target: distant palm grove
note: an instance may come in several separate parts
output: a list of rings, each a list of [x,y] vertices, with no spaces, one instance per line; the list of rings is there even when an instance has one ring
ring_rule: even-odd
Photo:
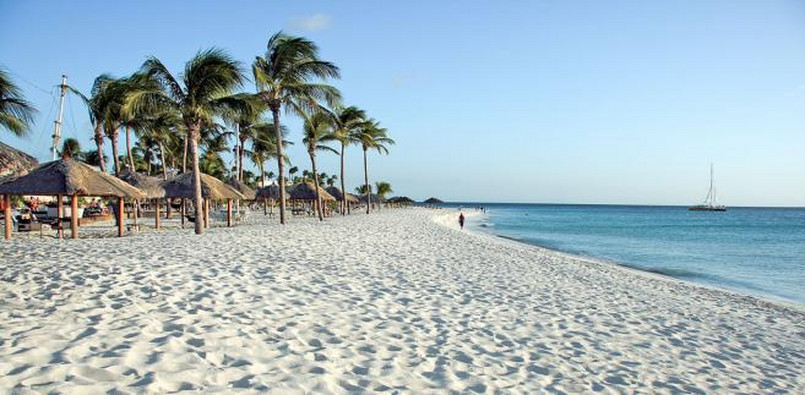
[[[169,70],[157,57],[150,57],[131,75],[119,78],[106,74],[98,76],[89,90],[67,85],[69,92],[81,98],[86,105],[92,125],[91,149],[82,150],[80,142],[72,138],[62,141],[62,154],[98,167],[102,171],[118,175],[126,169],[167,179],[176,174],[192,172],[195,190],[194,206],[196,219],[202,216],[201,174],[205,173],[222,180],[233,178],[254,188],[276,182],[280,196],[286,196],[286,185],[305,182],[315,185],[318,216],[322,218],[321,188],[337,186],[343,198],[348,195],[345,183],[345,157],[350,146],[360,146],[363,156],[363,185],[357,189],[365,196],[366,212],[370,212],[373,199],[391,192],[391,184],[377,181],[374,195],[370,182],[368,153],[372,152],[385,153],[394,142],[384,127],[358,107],[343,105],[341,92],[327,81],[340,78],[338,66],[319,57],[317,45],[308,39],[278,32],[269,38],[265,53],[257,56],[249,69],[220,49],[213,48],[201,51],[187,62],[183,70]],[[22,137],[30,128],[35,111],[5,71],[0,70],[0,128]],[[310,169],[299,174],[285,153],[286,145],[295,143],[302,144],[308,154]],[[317,169],[318,154],[338,154],[341,163],[336,176]],[[283,122],[287,116],[299,117],[303,123],[302,138],[293,142]],[[279,198],[279,222],[287,222],[285,199]],[[220,154],[228,151],[234,154],[234,166],[228,166]],[[343,215],[347,210],[347,199],[341,198],[339,210]],[[258,172],[246,171],[244,163],[252,162]],[[111,160],[104,155],[106,142],[111,146]],[[203,233],[202,221],[196,220],[195,232]],[[276,172],[269,171],[272,161],[276,161]],[[253,81],[254,90],[244,88]]]

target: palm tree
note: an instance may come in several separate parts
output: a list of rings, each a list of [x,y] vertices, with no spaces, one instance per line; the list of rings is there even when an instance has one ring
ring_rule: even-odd
[[[327,84],[310,81],[314,79],[340,78],[339,69],[332,63],[320,60],[318,56],[318,48],[315,43],[304,38],[289,36],[279,31],[269,39],[264,57],[257,57],[252,67],[258,94],[272,112],[277,142],[282,139],[280,129],[280,112],[282,108],[295,112],[299,109],[309,110],[317,106],[316,103],[324,101],[331,107],[335,106],[340,99],[340,94],[337,89]],[[285,189],[282,144],[277,144],[277,153],[280,195],[284,197]],[[280,222],[284,224],[286,220],[286,209],[284,199],[280,199]]]
[[[121,170],[120,160],[121,156],[118,153],[118,140],[120,128],[127,120],[128,114],[124,107],[130,95],[135,88],[143,90],[145,88],[138,85],[129,78],[121,78],[119,79],[112,79],[104,83],[100,110],[102,111],[101,116],[103,123],[104,134],[109,138],[111,143],[115,174],[118,175]]]
[[[24,97],[22,92],[11,80],[6,70],[0,69],[0,126],[6,129],[12,134],[19,137],[24,136],[29,130],[33,120],[36,110]]]
[[[364,163],[364,177],[367,201],[367,214],[370,214],[371,202],[371,196],[368,173],[368,150],[373,149],[377,150],[380,154],[388,154],[388,149],[387,145],[393,145],[394,141],[387,136],[387,130],[381,127],[377,121],[370,119],[362,124],[359,130],[356,134],[356,138],[362,146]]]
[[[83,153],[82,155],[84,162],[92,166],[96,166],[100,167],[102,162],[106,160],[106,155],[100,155],[98,150],[91,150]]]
[[[179,113],[168,111],[162,111],[143,120],[141,135],[141,139],[147,139],[155,142],[159,150],[160,159],[164,181],[168,179],[168,167],[167,155],[170,150],[168,147],[174,146],[178,144],[179,136],[182,132],[181,117]]]
[[[257,166],[260,173],[260,178],[263,188],[265,185],[267,176],[269,179],[274,177],[274,172],[265,173],[265,162],[274,157],[277,151],[273,124],[267,122],[265,125],[255,128],[252,138],[252,149],[247,151],[253,163]],[[288,128],[282,127],[282,135],[285,136]],[[286,146],[291,143],[283,139],[282,146]]]
[[[135,112],[140,108],[157,106],[177,112],[181,114],[190,151],[195,192],[195,234],[203,233],[202,220],[202,201],[199,160],[199,142],[203,126],[212,124],[213,118],[226,110],[244,106],[243,101],[230,96],[233,90],[241,85],[243,77],[238,63],[222,51],[217,49],[210,49],[198,52],[186,65],[181,80],[174,77],[160,60],[151,56],[141,67],[141,73],[159,83],[161,89],[140,89],[132,94],[126,104],[127,109]]]
[[[83,156],[81,149],[80,144],[78,140],[74,138],[66,138],[63,142],[60,154],[64,158],[72,158],[81,161]]]
[[[69,90],[81,98],[87,107],[90,119],[93,124],[94,134],[94,139],[97,152],[103,152],[104,148],[104,119],[109,110],[111,96],[111,92],[108,88],[110,83],[115,80],[109,74],[102,74],[95,79],[90,92],[90,97],[86,96],[74,87],[68,86]],[[102,172],[106,172],[105,163],[105,155],[97,155],[97,164]]]
[[[376,190],[376,194],[378,197],[379,202],[378,203],[378,207],[380,207],[380,201],[385,200],[386,195],[393,192],[392,188],[390,183],[382,181],[375,182]]]
[[[312,176],[315,187],[318,216],[321,222],[323,219],[323,210],[320,192],[319,174],[317,173],[316,156],[316,151],[329,151],[337,154],[338,152],[332,148],[323,144],[333,140],[332,129],[333,125],[332,118],[327,113],[321,112],[317,112],[310,116],[305,116],[303,141],[311,161],[312,169]]]
[[[345,180],[345,150],[348,145],[354,144],[359,142],[356,137],[360,127],[365,121],[366,115],[364,111],[354,106],[350,106],[340,110],[337,114],[334,114],[335,122],[336,126],[333,132],[334,139],[340,143],[340,169],[341,191],[342,196],[346,197]],[[343,198],[341,202],[341,214],[344,216],[349,209],[346,199]]]
[[[290,177],[292,184],[295,180],[294,175],[298,172],[298,167],[294,166],[293,166],[288,169],[289,174],[289,179]],[[284,178],[282,176],[282,172],[278,177],[278,182],[280,183],[284,182]]]
[[[242,99],[250,104],[239,111],[235,111],[224,115],[225,120],[234,127],[237,132],[236,148],[233,150],[235,158],[235,176],[238,180],[242,180],[244,168],[243,167],[243,160],[246,153],[246,143],[253,138],[259,129],[267,127],[269,123],[262,119],[263,112],[266,110],[265,104],[255,96],[242,94]]]

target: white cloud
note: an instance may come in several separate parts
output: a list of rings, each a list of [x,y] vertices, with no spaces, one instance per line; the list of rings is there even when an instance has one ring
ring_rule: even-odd
[[[317,13],[308,17],[302,17],[292,18],[290,24],[291,28],[307,31],[319,31],[328,28],[331,22],[332,16],[320,13]]]

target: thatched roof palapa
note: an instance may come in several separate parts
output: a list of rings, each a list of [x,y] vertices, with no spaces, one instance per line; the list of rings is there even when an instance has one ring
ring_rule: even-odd
[[[280,195],[279,189],[280,189],[278,185],[270,185],[265,187],[261,188],[256,191],[256,199],[260,199],[279,200],[279,193]],[[287,200],[288,196],[288,192],[286,189],[285,197]]]
[[[233,177],[232,177],[225,183],[240,193],[244,196],[246,200],[254,200],[256,196],[255,190],[250,187],[244,182]]]
[[[73,159],[67,158],[45,163],[27,174],[0,185],[0,194],[21,195],[66,195],[112,197],[125,197],[139,199],[145,198],[145,194],[138,189],[117,178],[95,169],[88,165]]]
[[[376,194],[371,194],[371,202],[374,203],[382,203],[386,202],[386,199],[381,197]],[[367,201],[367,194],[363,194],[358,197],[358,198],[361,203],[366,203]]]
[[[246,199],[241,193],[212,176],[202,173],[200,174],[202,197],[206,199],[220,200],[227,199]],[[195,199],[195,190],[193,184],[193,172],[188,172],[163,182],[163,187],[165,190],[165,197],[170,198],[178,198]]]
[[[441,204],[445,202],[441,200],[434,197],[431,197],[423,202],[423,203],[428,204]]]
[[[316,200],[316,189],[314,183],[307,182],[294,185],[293,188],[287,191],[291,200]],[[333,196],[328,193],[324,188],[319,188],[319,192],[320,196],[323,201],[332,200],[336,200]]]
[[[340,189],[334,186],[326,187],[325,191],[334,197],[335,200],[339,201],[343,200],[342,194]],[[347,192],[346,197],[347,202],[354,203],[358,203],[359,199],[353,195]]]
[[[415,201],[405,196],[397,196],[395,197],[390,198],[386,201],[389,203],[400,204],[413,204],[414,202]]]
[[[1,142],[0,143],[0,182],[4,182],[13,178],[27,174],[30,170],[34,169],[40,165],[34,157],[12,147]]]
[[[162,184],[163,180],[159,178],[140,174],[127,169],[122,172],[118,177],[118,178],[139,189],[144,193],[147,199],[156,199],[165,197],[165,190]]]

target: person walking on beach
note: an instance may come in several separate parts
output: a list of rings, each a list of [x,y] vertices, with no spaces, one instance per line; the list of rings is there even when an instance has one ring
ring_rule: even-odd
[[[465,219],[465,218],[463,214],[464,213],[460,213],[458,221],[459,221],[460,227],[463,230]]]

